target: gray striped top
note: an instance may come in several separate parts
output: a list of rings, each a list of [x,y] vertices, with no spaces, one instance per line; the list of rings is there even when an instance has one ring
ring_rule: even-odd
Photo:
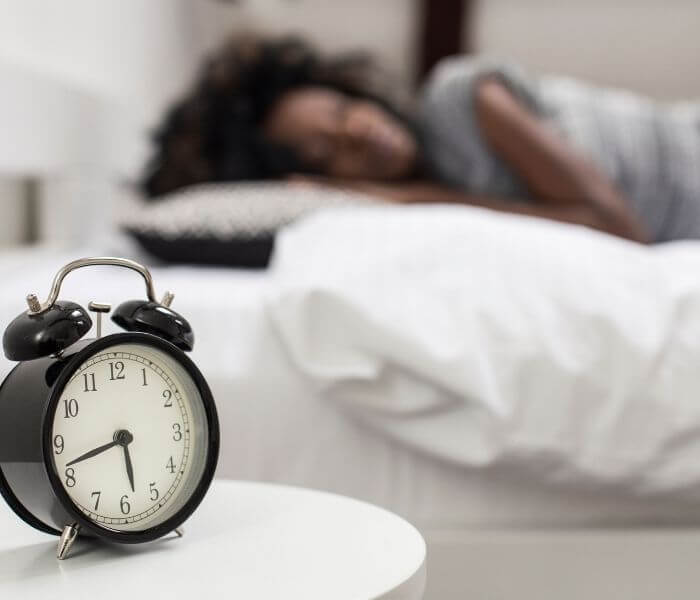
[[[487,148],[480,134],[473,107],[472,91],[476,80],[487,75],[497,75],[513,93],[580,152],[610,177],[629,201],[632,208],[655,241],[700,237],[700,101],[663,105],[624,91],[598,88],[571,79],[556,77],[530,78],[516,67],[483,59],[456,57],[442,61],[430,76],[421,96],[421,118],[425,136],[426,154],[438,176],[447,183],[474,194],[523,200],[528,198],[527,189],[512,171]]]

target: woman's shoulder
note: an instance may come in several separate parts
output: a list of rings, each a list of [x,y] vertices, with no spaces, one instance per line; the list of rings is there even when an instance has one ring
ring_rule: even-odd
[[[475,91],[480,80],[489,77],[496,77],[529,105],[538,106],[534,83],[515,66],[506,61],[480,56],[456,56],[441,61],[433,70],[424,84],[420,98],[420,122],[426,159],[440,179],[473,193],[489,193],[495,195],[510,195],[517,187],[504,165],[492,153],[482,137],[475,109]]]
[[[442,59],[433,69],[428,76],[422,88],[421,98],[424,103],[441,102],[456,96],[463,102],[470,97],[477,83],[484,78],[495,78],[499,80],[515,94],[533,105],[537,103],[537,94],[538,80],[530,75],[522,68],[513,62],[494,57],[478,55],[460,55]]]

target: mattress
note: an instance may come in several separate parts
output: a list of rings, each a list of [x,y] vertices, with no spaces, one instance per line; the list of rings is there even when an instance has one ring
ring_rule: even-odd
[[[311,381],[293,366],[264,307],[272,280],[266,273],[219,268],[156,266],[152,270],[158,295],[169,289],[176,295],[173,307],[190,321],[197,338],[192,356],[212,387],[220,415],[223,439],[217,477],[276,482],[332,491],[378,504],[404,516],[426,532],[457,529],[604,526],[676,525],[700,523],[700,508],[668,498],[637,498],[607,489],[577,489],[543,484],[519,471],[504,469],[471,469],[443,461],[392,439],[349,415],[340,404],[321,396]],[[71,260],[89,254],[119,253],[140,260],[148,260],[122,244],[64,252],[49,247],[0,254],[0,323],[6,324],[24,309],[24,298],[32,291],[44,299],[56,270]],[[72,273],[66,280],[60,297],[86,305],[91,300],[116,303],[145,295],[143,283],[135,273],[97,266]],[[0,357],[0,377],[4,378],[13,365]],[[106,333],[116,328],[110,323]]]

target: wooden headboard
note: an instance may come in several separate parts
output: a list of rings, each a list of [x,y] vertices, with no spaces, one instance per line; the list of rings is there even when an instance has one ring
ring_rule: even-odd
[[[439,60],[447,56],[462,52],[469,52],[473,51],[471,25],[475,1],[471,0],[421,0],[421,26],[418,50],[419,54],[418,61],[417,78],[422,79]]]

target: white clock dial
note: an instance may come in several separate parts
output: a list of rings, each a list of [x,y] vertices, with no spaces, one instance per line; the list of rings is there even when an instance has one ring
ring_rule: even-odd
[[[203,471],[208,440],[205,414],[201,397],[190,375],[173,357],[151,346],[138,344],[119,344],[96,352],[77,369],[61,393],[54,415],[51,442],[56,473],[71,500],[89,519],[106,528],[122,531],[144,530],[161,523],[183,507],[191,495]]]

